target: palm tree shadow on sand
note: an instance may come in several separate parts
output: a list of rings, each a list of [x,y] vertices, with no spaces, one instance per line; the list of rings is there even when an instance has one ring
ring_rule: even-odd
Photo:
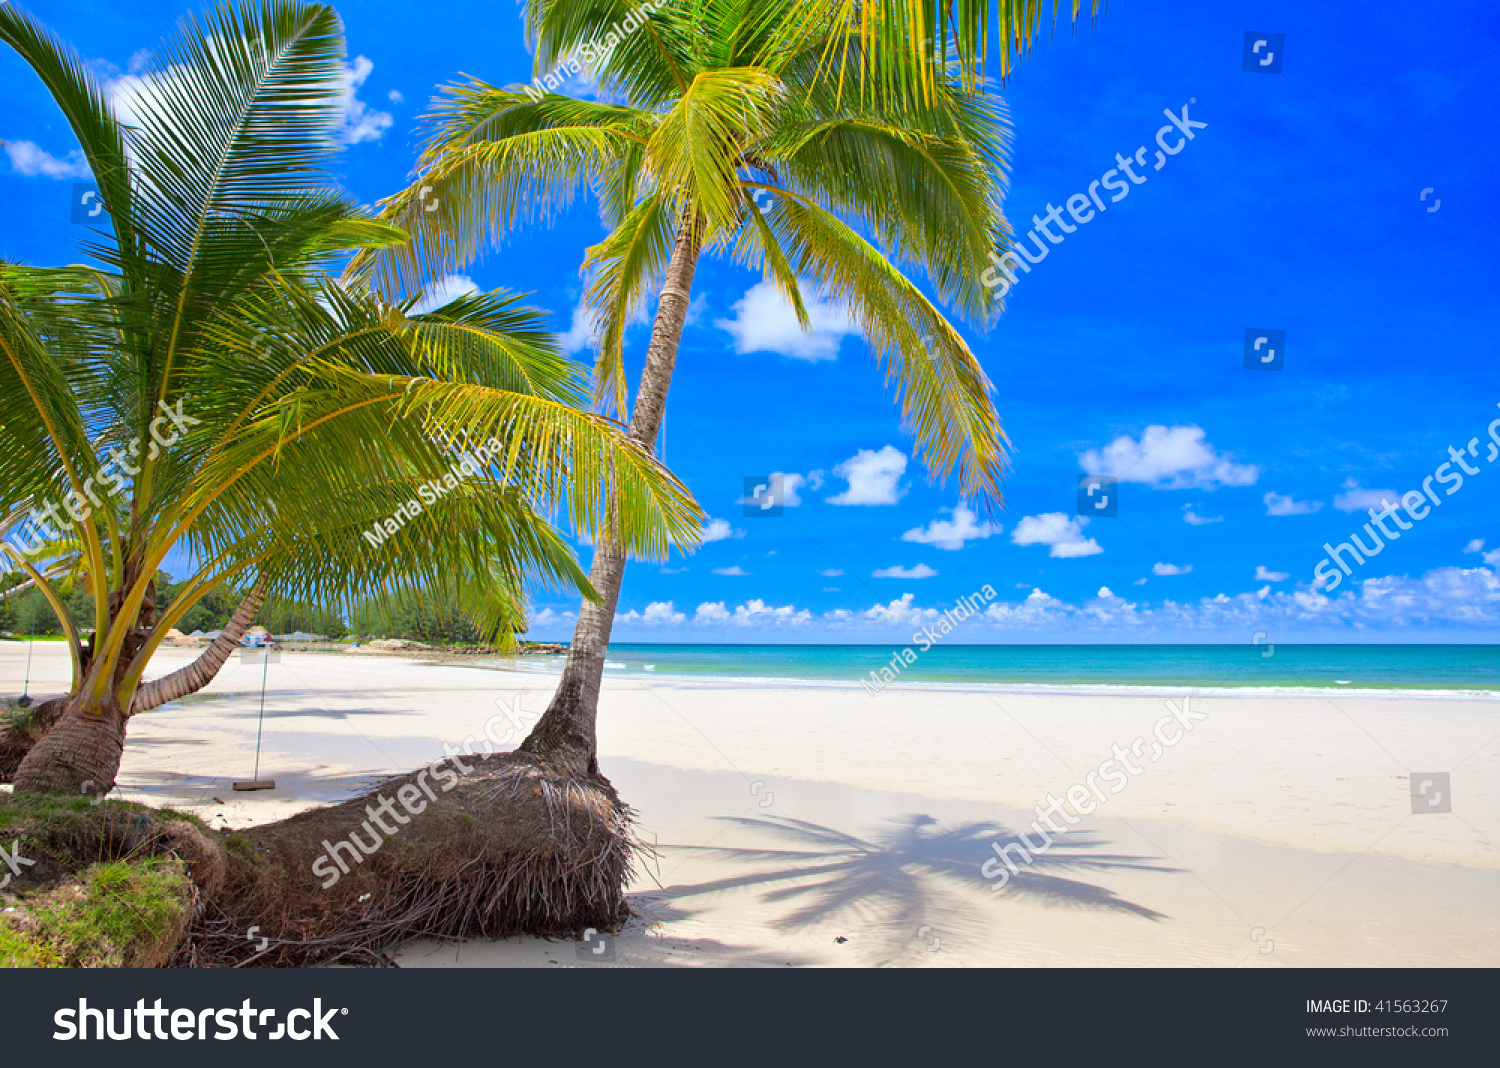
[[[887,821],[866,840],[828,827],[789,818],[720,817],[723,821],[808,848],[792,849],[662,845],[716,858],[756,865],[760,870],[694,885],[668,887],[651,897],[674,901],[745,888],[764,888],[763,904],[796,903],[796,907],[771,924],[778,930],[792,933],[841,918],[868,923],[883,933],[867,951],[873,963],[894,963],[897,957],[930,949],[927,932],[962,936],[979,934],[987,925],[974,893],[989,886],[979,872],[984,861],[995,856],[990,843],[1026,845],[1013,831],[993,822],[972,822],[944,828],[932,816],[914,813]],[[1155,922],[1166,918],[1164,914],[1123,898],[1107,888],[1067,875],[1120,870],[1171,873],[1181,869],[1157,865],[1143,857],[1094,851],[1105,842],[1085,832],[1072,832],[1024,865],[992,896],[994,900],[1023,898],[1058,907],[1131,914]]]

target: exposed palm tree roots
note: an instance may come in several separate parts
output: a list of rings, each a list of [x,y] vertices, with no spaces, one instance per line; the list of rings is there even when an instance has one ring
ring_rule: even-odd
[[[557,937],[617,928],[629,914],[622,894],[637,850],[648,850],[633,833],[633,815],[603,776],[569,774],[542,757],[510,753],[454,759],[468,769],[450,779],[441,765],[385,781],[360,797],[271,824],[219,833],[180,813],[65,794],[0,795],[0,820],[8,837],[20,837],[23,855],[37,861],[10,890],[22,912],[97,863],[158,857],[179,862],[192,884],[177,938],[152,951],[151,962],[187,966],[296,966],[335,962],[388,965],[393,951],[415,938],[495,938],[523,934]],[[409,816],[397,800],[402,786],[417,788],[425,776],[429,792],[420,794],[426,810]],[[312,870],[332,845],[352,838],[365,848],[343,847],[346,873],[331,861]],[[389,835],[380,834],[367,814],[385,799]],[[387,814],[399,811],[410,821],[401,825]]]
[[[461,758],[470,770],[416,814],[387,836],[375,829],[367,812],[405,786],[417,787],[421,772],[391,779],[362,797],[227,836],[228,875],[187,932],[174,963],[181,966],[289,966],[331,962],[387,964],[390,952],[414,938],[502,937],[515,934],[559,936],[616,928],[629,914],[622,895],[639,842],[632,831],[633,816],[603,776],[571,777],[529,755]],[[332,862],[313,868],[333,845],[352,837],[376,848],[354,864],[343,849],[347,874]]]

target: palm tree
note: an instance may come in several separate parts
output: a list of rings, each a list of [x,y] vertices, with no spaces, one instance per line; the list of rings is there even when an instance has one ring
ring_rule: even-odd
[[[410,233],[411,240],[357,258],[354,268],[389,293],[431,281],[522,223],[560,211],[587,185],[597,189],[608,236],[587,252],[585,301],[597,327],[596,398],[609,411],[626,412],[627,400],[622,358],[625,323],[661,280],[655,320],[629,424],[630,440],[650,451],[658,434],[699,256],[707,250],[763,269],[806,325],[804,285],[829,294],[852,309],[935,478],[958,470],[962,492],[991,507],[999,502],[1006,446],[987,379],[961,335],[901,268],[920,267],[942,299],[977,321],[989,320],[999,309],[980,279],[991,249],[1009,238],[1001,207],[1007,127],[997,101],[941,71],[928,97],[895,104],[845,93],[821,71],[829,50],[858,53],[862,43],[832,23],[796,23],[801,0],[748,5],[732,0],[655,8],[591,70],[611,104],[470,80],[446,87],[432,114],[433,129],[412,188],[386,202],[384,217]],[[559,691],[522,749],[595,765],[595,715],[602,669],[625,562],[621,546],[597,543],[589,579],[601,598],[583,605]],[[527,7],[540,69],[607,36],[632,10],[627,0],[541,0]],[[877,51],[856,57],[868,68],[890,56]]]
[[[536,312],[505,293],[468,295],[421,314],[415,299],[393,303],[339,286],[323,273],[352,254],[404,238],[335,189],[318,171],[335,146],[344,55],[341,24],[331,7],[285,0],[222,4],[185,21],[136,83],[129,124],[77,55],[14,5],[0,8],[0,37],[32,67],[69,121],[91,168],[106,215],[87,250],[99,265],[44,269],[0,264],[0,515],[42,515],[6,551],[58,613],[71,651],[72,679],[66,708],[15,770],[16,791],[108,791],[119,768],[127,722],[149,660],[167,633],[200,598],[225,585],[339,606],[362,596],[456,595],[503,635],[522,618],[527,587],[539,583],[594,593],[550,518],[558,512],[614,543],[659,556],[673,539],[692,538],[699,514],[685,490],[606,418],[588,410],[587,372],[561,357]],[[156,609],[155,575],[172,550],[185,550],[196,570],[164,611]],[[87,583],[96,610],[91,633],[72,626],[58,593],[59,572]]]
[[[981,83],[987,69],[991,42],[998,44],[994,68],[1002,81],[1011,74],[1017,61],[1025,57],[1042,28],[1046,9],[1045,0],[863,0],[801,0],[781,32],[787,42],[795,41],[803,25],[824,26],[831,44],[820,57],[822,77],[831,77],[853,92],[874,95],[891,103],[930,99],[949,66],[965,86]],[[1092,25],[1105,10],[1107,0],[1088,0],[1089,20]],[[1076,30],[1084,8],[1083,0],[1070,0],[1071,23]],[[1053,0],[1050,25],[1055,30],[1062,2]],[[844,49],[841,44],[852,37],[861,47]]]

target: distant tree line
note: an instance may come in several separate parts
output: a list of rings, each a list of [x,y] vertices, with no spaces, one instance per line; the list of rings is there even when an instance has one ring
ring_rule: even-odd
[[[275,635],[303,632],[337,640],[352,636],[368,638],[402,638],[430,643],[475,643],[488,640],[457,602],[439,603],[429,598],[401,600],[386,604],[373,601],[361,602],[347,613],[306,603],[272,598],[258,613],[256,622]],[[64,632],[51,606],[39,591],[29,590],[0,602],[0,631],[41,636],[59,636]],[[245,592],[221,586],[191,608],[176,628],[185,634],[216,631],[226,624]],[[69,616],[80,630],[92,629],[94,618],[93,600],[84,584],[75,584],[64,599]],[[158,572],[157,603],[163,610],[174,601],[186,583],[175,581],[167,572]],[[0,589],[8,589],[23,582],[24,576],[13,573],[0,578]]]

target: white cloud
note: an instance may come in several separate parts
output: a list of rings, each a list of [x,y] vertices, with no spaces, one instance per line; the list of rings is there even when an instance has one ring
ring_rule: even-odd
[[[422,297],[413,309],[413,314],[425,314],[445,305],[458,297],[480,292],[478,285],[470,277],[459,274],[446,274],[425,291]]]
[[[1372,508],[1383,509],[1387,500],[1394,504],[1400,501],[1396,491],[1387,489],[1362,489],[1357,480],[1351,477],[1343,483],[1344,492],[1335,497],[1333,505],[1336,509],[1348,513]]]
[[[1290,577],[1290,573],[1270,571],[1263,565],[1258,565],[1255,572],[1254,581],[1259,582],[1279,582],[1284,581]]]
[[[762,487],[766,491],[757,496],[744,496],[737,502],[741,505],[772,507],[778,504],[785,507],[796,507],[803,504],[797,491],[807,484],[811,489],[810,478],[816,475],[821,485],[822,472],[816,471],[805,477],[801,474],[776,471],[767,476],[769,485]]]
[[[799,610],[794,605],[773,606],[758,598],[738,606],[731,612],[724,602],[705,602],[697,607],[693,620],[695,624],[707,626],[730,624],[741,627],[792,626],[804,626],[812,621],[812,613],[806,609]]]
[[[1500,567],[1500,547],[1485,554],[1482,558],[1485,564],[1494,567]]]
[[[934,519],[926,529],[919,526],[904,533],[901,540],[932,545],[942,550],[955,551],[962,549],[967,541],[987,538],[1002,531],[1002,526],[986,521],[982,523],[976,521],[976,516],[967,506],[960,504],[951,509],[944,509],[952,514],[951,520]]]
[[[742,577],[751,574],[737,565],[724,568],[713,568],[711,573],[719,575]]]
[[[882,578],[911,579],[921,579],[935,576],[939,572],[924,563],[919,563],[913,567],[907,568],[899,565],[873,571],[871,577]]]
[[[1041,544],[1050,546],[1049,557],[1070,558],[1098,554],[1104,551],[1094,538],[1084,538],[1083,527],[1091,521],[1086,517],[1073,517],[1061,512],[1056,512],[1025,517],[1018,523],[1012,535],[1012,543],[1023,546]]]
[[[1186,574],[1192,571],[1192,565],[1182,566],[1160,562],[1153,565],[1153,573],[1158,576],[1173,576]]]
[[[802,285],[803,300],[811,325],[811,332],[804,332],[791,305],[784,299],[774,282],[765,279],[747,291],[742,299],[735,303],[736,318],[715,320],[715,325],[730,333],[735,339],[735,351],[740,354],[762,351],[775,352],[797,359],[812,361],[836,359],[843,335],[859,335],[859,328],[845,307],[826,302],[810,295],[810,287]]]
[[[863,618],[880,624],[897,625],[912,622],[917,610],[914,609],[914,594],[905,592],[899,599],[891,601],[888,605],[876,605],[864,612]]]
[[[1101,450],[1091,450],[1079,456],[1083,469],[1088,473],[1112,476],[1123,482],[1137,482],[1172,489],[1251,485],[1259,478],[1260,469],[1256,466],[1235,463],[1230,456],[1216,452],[1205,440],[1205,431],[1197,426],[1175,426],[1151,425],[1146,428],[1139,441],[1123,434]]]
[[[799,611],[792,605],[776,607],[768,605],[761,599],[754,599],[747,603],[736,607],[734,614],[734,623],[739,626],[800,625],[811,621],[811,612],[805,609]]]
[[[596,349],[598,329],[596,321],[581,296],[572,312],[569,330],[558,335],[558,343],[565,353],[572,355],[584,350]],[[627,328],[645,324],[647,320],[647,311],[644,304],[639,304],[632,309],[626,324]]]
[[[393,104],[400,104],[404,102],[404,95],[398,90],[392,90],[387,93],[387,99]]]
[[[643,613],[633,610],[622,615],[618,613],[615,618],[615,624],[664,625],[679,625],[685,622],[686,615],[675,610],[673,602],[651,602]]]
[[[714,518],[704,527],[702,542],[706,543],[734,538],[743,538],[746,532],[734,529],[728,520]]]
[[[347,144],[356,144],[367,141],[378,141],[393,124],[393,118],[389,113],[372,109],[357,97],[357,91],[364,83],[373,69],[373,62],[361,54],[346,68],[342,77],[340,139]]]
[[[1268,516],[1285,516],[1315,513],[1323,507],[1323,501],[1296,501],[1292,495],[1283,495],[1268,491],[1263,497],[1263,501],[1266,506]]]
[[[571,625],[577,621],[576,613],[569,611],[559,612],[551,608],[546,608],[529,618],[532,627],[543,627],[565,625]]]
[[[1485,539],[1481,538],[1476,538],[1469,541],[1463,551],[1466,553],[1475,553],[1482,552],[1485,544]]]
[[[845,574],[843,569],[832,568],[834,569],[826,569],[819,572],[822,576],[829,577],[838,577]]]
[[[894,505],[907,490],[898,484],[907,466],[907,457],[893,446],[887,445],[877,451],[861,449],[851,458],[835,466],[832,473],[848,482],[847,488],[841,493],[826,499],[828,503],[836,505]]]
[[[558,342],[565,353],[571,355],[583,350],[595,347],[597,330],[592,317],[581,300],[573,309],[570,329],[558,335]]]
[[[1209,517],[1200,515],[1191,510],[1193,506],[1189,505],[1184,507],[1184,521],[1191,525],[1202,525],[1223,522],[1223,516],[1218,516]]]
[[[1141,586],[1147,584],[1149,578],[1145,577],[1141,577],[1133,582],[1134,585]]]
[[[4,146],[9,157],[12,171],[20,176],[60,179],[87,179],[91,173],[83,153],[77,150],[71,151],[65,159],[57,159],[31,141],[8,142]]]

